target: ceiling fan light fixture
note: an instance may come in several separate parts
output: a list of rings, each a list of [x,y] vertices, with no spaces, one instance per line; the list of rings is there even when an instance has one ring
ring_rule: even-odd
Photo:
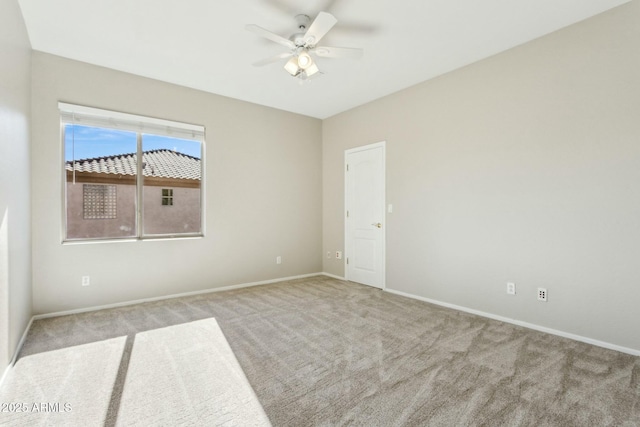
[[[311,76],[319,72],[319,69],[311,57],[308,52],[301,52],[300,54],[289,59],[289,60],[284,67],[286,71],[294,77],[300,78],[301,80],[305,80],[306,78]]]
[[[312,63],[311,65],[304,70],[306,75],[309,77],[319,72],[319,69],[315,63]]]
[[[289,58],[283,68],[292,76],[300,80],[304,80],[317,74],[322,74],[310,53],[318,56],[336,58],[358,58],[362,56],[362,49],[348,48],[316,47],[321,40],[334,26],[337,22],[334,16],[326,12],[319,12],[312,23],[308,15],[297,15],[298,32],[291,35],[288,39],[253,24],[247,25],[246,29],[262,37],[287,47],[288,51],[274,57],[254,63],[255,66],[265,65],[285,58]]]
[[[297,61],[297,65],[304,70],[314,65],[315,65],[310,55],[306,52],[303,52],[298,55]]]
[[[285,65],[284,67],[287,72],[289,72],[292,76],[296,76],[300,73],[300,69],[298,65],[298,58],[294,57],[292,57]]]

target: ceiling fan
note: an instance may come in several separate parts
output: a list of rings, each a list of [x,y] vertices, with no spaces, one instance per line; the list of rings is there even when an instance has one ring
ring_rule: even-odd
[[[304,80],[321,72],[312,56],[331,58],[361,58],[364,50],[357,48],[349,48],[322,46],[317,45],[321,40],[338,21],[334,16],[326,12],[320,12],[312,23],[308,15],[300,14],[295,17],[298,30],[288,38],[286,38],[253,24],[246,25],[246,29],[258,35],[288,48],[287,52],[256,62],[253,66],[261,66],[276,62],[280,60],[289,58],[284,67],[292,76]]]

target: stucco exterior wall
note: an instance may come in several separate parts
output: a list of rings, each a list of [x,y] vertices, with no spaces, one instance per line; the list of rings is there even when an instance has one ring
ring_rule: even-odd
[[[144,234],[198,233],[201,227],[200,198],[200,188],[181,188],[150,186],[145,186],[143,190],[144,210]],[[116,185],[116,219],[84,219],[83,208],[83,189],[84,183],[76,183],[68,182],[67,187],[67,239],[105,238],[123,238],[136,236],[136,185]],[[173,192],[173,205],[162,205],[162,188],[171,188]]]
[[[194,233],[201,232],[200,196],[200,188],[173,188],[173,205],[167,206],[162,204],[162,189],[171,187],[148,186],[144,188],[144,234]]]

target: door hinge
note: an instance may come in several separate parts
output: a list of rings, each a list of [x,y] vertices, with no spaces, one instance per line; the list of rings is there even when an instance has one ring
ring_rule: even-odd
[[[349,169],[349,164],[347,164],[346,166],[346,170],[348,173]]]
[[[346,260],[346,264],[349,264],[349,259],[347,256]]]
[[[349,216],[349,212],[347,209],[346,214],[347,219]]]

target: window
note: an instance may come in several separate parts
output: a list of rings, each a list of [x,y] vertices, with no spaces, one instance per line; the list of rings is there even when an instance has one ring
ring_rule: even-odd
[[[173,204],[173,189],[162,189],[162,205],[165,206],[172,206]]]
[[[64,236],[67,241],[91,239],[178,237],[202,235],[202,191],[204,140],[204,127],[67,104],[59,103],[64,153],[64,199],[65,213]],[[176,205],[172,210],[165,208]]]

